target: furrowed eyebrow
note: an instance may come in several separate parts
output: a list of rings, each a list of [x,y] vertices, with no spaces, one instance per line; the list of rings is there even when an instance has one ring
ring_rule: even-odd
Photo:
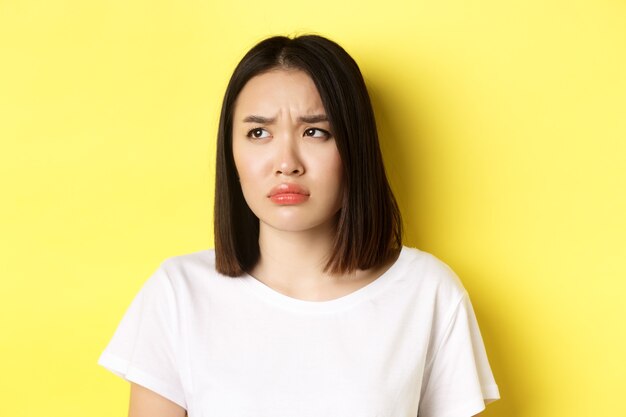
[[[313,123],[326,122],[328,121],[328,117],[324,114],[318,114],[320,115],[303,116],[299,117],[299,120],[304,123],[315,124]]]
[[[269,118],[261,116],[255,115],[250,115],[246,117],[245,117],[243,121],[245,123],[249,123],[268,124],[272,124],[275,120],[275,118]]]
[[[268,118],[263,116],[255,115],[250,115],[242,119],[244,123],[271,124],[275,122],[276,118]],[[313,123],[328,122],[328,117],[324,114],[317,114],[319,115],[301,116],[297,119],[302,123],[315,124]]]

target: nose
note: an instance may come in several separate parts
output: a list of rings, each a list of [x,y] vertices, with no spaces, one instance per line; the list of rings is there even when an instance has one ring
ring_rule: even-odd
[[[304,166],[299,155],[299,151],[296,144],[297,138],[286,138],[277,145],[277,149],[275,161],[275,175],[296,176],[304,175]]]

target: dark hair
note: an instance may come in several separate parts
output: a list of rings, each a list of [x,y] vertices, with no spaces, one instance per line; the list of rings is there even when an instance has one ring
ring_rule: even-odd
[[[277,36],[263,40],[251,49],[238,64],[228,84],[223,102],[218,130],[214,221],[216,268],[220,273],[230,276],[239,276],[253,268],[259,259],[259,221],[245,201],[237,175],[232,149],[233,112],[237,97],[247,82],[253,77],[277,68],[294,69],[306,72],[315,84],[328,117],[342,162],[345,182],[342,204],[338,217],[333,249],[325,268],[332,273],[343,273],[380,266],[400,250],[402,243],[402,226],[400,213],[385,173],[373,111],[365,83],[357,64],[345,50],[335,42],[317,35],[305,35],[292,38]]]

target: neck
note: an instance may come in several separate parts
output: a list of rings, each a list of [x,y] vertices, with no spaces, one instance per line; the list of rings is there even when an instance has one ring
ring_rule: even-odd
[[[268,266],[309,271],[317,271],[321,273],[331,253],[334,234],[334,227],[330,225],[325,225],[314,229],[301,232],[292,232],[273,229],[267,226],[261,225],[259,235],[260,261]]]
[[[334,224],[329,224],[301,232],[292,232],[277,230],[261,222],[259,232],[260,259],[250,273],[254,277],[277,291],[295,298],[307,300],[324,300],[333,299],[352,292],[373,281],[391,266],[395,258],[383,265],[365,271],[357,270],[350,274],[332,275],[323,271],[331,253],[335,229]]]
[[[317,286],[328,281],[329,275],[323,271],[331,253],[335,230],[334,225],[330,223],[309,230],[298,232],[282,231],[260,223],[259,236],[260,260],[250,273],[262,281],[282,287],[300,288]]]

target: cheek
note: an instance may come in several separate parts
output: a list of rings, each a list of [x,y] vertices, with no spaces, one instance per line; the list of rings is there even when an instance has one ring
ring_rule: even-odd
[[[334,154],[328,156],[325,160],[324,166],[322,167],[326,177],[325,181],[327,190],[332,192],[332,194],[335,194],[335,199],[342,200],[344,185],[343,166],[339,154]]]
[[[259,157],[258,159],[253,153],[239,148],[236,145],[233,149],[233,157],[235,165],[236,170],[241,181],[247,181],[248,178],[254,178],[256,173],[259,171],[261,162]]]
[[[249,207],[254,211],[263,201],[268,188],[266,175],[267,169],[267,160],[258,152],[252,152],[248,149],[239,149],[233,148],[233,157],[237,174],[239,178],[239,183],[245,200]]]
[[[343,165],[339,153],[336,149],[335,151],[328,159],[328,168],[327,166],[328,171],[333,173],[333,175],[338,181],[341,185],[343,182]]]

